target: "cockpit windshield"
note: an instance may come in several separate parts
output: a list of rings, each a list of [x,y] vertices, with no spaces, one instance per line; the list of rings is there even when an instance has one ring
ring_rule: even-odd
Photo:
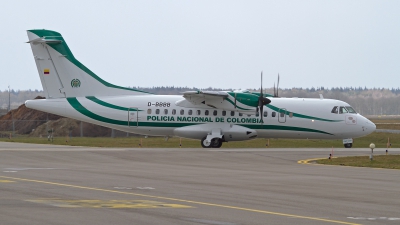
[[[331,113],[336,114],[347,114],[345,113],[357,114],[356,112],[352,107],[348,106],[334,106],[331,112]]]
[[[349,113],[356,114],[356,112],[352,107],[348,106],[346,108],[348,112]]]
[[[338,106],[335,106],[332,110],[331,112],[335,114],[339,113],[338,112]]]
[[[343,114],[347,113],[347,109],[346,108],[341,106],[339,110],[339,114]]]

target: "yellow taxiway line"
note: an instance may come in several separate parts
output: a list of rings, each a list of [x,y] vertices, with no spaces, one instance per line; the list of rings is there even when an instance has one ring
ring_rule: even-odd
[[[327,159],[325,158],[311,158],[313,159],[310,159],[300,160],[296,162],[300,164],[304,164],[319,165],[325,165],[323,164],[318,164],[310,163],[310,162],[319,160],[323,159]],[[338,158],[336,157],[332,157],[332,159],[334,158]]]
[[[148,195],[136,193],[112,190],[97,188],[81,186],[52,182],[37,180],[28,179],[12,177],[0,176],[2,178],[20,181],[39,183],[66,187],[83,189],[88,190],[98,191],[112,193],[144,197],[174,201],[188,203],[200,205],[210,206],[222,208],[239,210],[244,211],[259,213],[287,217],[294,218],[311,220],[316,221],[334,223],[338,224],[357,225],[361,225],[359,224],[342,221],[326,219],[322,218],[298,215],[283,213],[268,211],[241,207],[233,206],[218,204],[203,202],[188,200],[173,198],[158,196]]]

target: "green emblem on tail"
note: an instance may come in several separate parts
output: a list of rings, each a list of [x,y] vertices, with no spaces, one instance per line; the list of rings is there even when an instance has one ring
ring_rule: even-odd
[[[73,79],[71,82],[71,86],[72,88],[76,88],[80,87],[81,83],[79,79]]]

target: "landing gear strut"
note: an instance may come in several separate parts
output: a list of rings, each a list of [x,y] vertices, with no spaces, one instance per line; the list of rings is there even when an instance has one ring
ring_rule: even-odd
[[[213,138],[210,143],[206,141],[206,137],[205,137],[201,140],[201,144],[203,148],[220,148],[222,145],[222,139],[220,138]]]

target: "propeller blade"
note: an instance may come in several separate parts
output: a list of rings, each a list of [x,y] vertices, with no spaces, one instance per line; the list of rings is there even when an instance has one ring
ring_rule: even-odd
[[[234,107],[236,110],[236,100],[237,102],[236,96],[237,94],[235,92],[235,96]]]
[[[262,86],[263,82],[263,71],[261,71],[261,86],[260,95],[263,96],[263,90]]]
[[[280,77],[278,72],[278,77],[277,88],[276,97],[278,97],[279,83]]]
[[[263,106],[270,103],[272,101],[267,98],[263,96],[262,79],[263,81],[263,71],[261,71],[261,84],[260,95],[258,101],[258,105],[256,109],[257,113],[259,112],[261,114],[259,115],[262,122],[263,124]]]

